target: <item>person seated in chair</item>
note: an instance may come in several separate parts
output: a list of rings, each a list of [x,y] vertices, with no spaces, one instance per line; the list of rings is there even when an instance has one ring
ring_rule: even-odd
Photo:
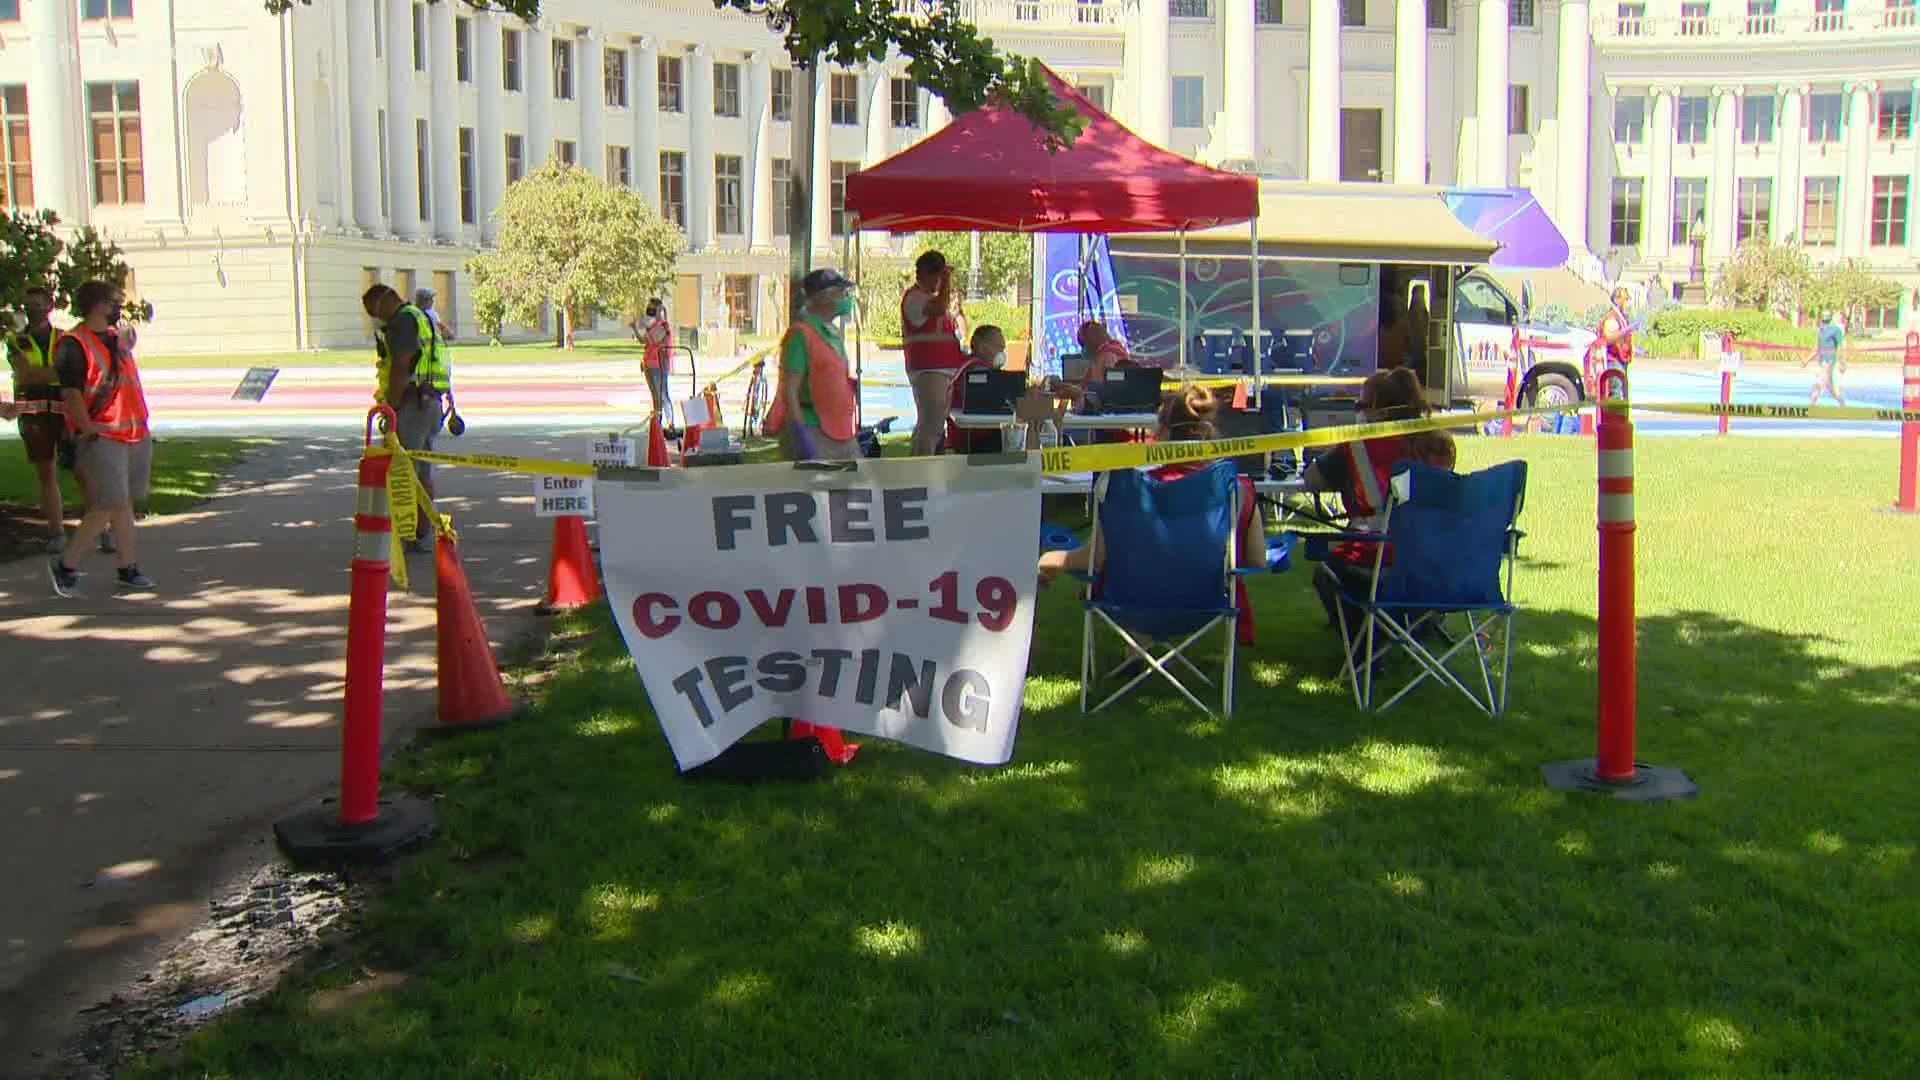
[[[1441,431],[1381,437],[1343,444],[1323,455],[1309,468],[1304,479],[1308,489],[1341,494],[1353,532],[1379,531],[1384,520],[1393,472],[1401,461],[1416,460],[1451,469],[1457,452],[1452,437]],[[1361,388],[1356,406],[1362,422],[1383,422],[1424,418],[1432,412],[1417,374],[1412,369],[1400,367],[1370,375]],[[1361,593],[1371,586],[1377,546],[1373,541],[1349,540],[1331,545],[1330,558],[1315,569],[1313,582],[1331,625],[1338,625],[1337,602],[1343,586]]]
[[[1164,394],[1156,430],[1156,442],[1210,440],[1216,438],[1213,418],[1218,404],[1211,391],[1196,386]],[[1244,568],[1266,566],[1266,540],[1264,523],[1259,515],[1252,478],[1242,474],[1236,478],[1240,487],[1239,514],[1236,524],[1235,566]],[[1086,545],[1071,551],[1050,551],[1042,554],[1038,563],[1041,583],[1046,584],[1061,572],[1097,572],[1105,554],[1104,548],[1091,555]],[[1211,465],[1212,461],[1191,461],[1158,466],[1149,471],[1149,478],[1161,482],[1174,481]],[[1236,582],[1236,605],[1240,611],[1237,632],[1241,645],[1253,643],[1253,616],[1243,582]],[[1195,558],[1219,559],[1219,552],[1195,552]]]
[[[971,335],[968,354],[963,365],[954,374],[950,389],[950,410],[946,425],[946,449],[961,453],[1000,453],[1004,447],[1000,430],[963,430],[954,423],[951,416],[962,409],[966,374],[970,372],[1003,370],[1007,361],[1005,334],[999,327],[990,324],[977,327]]]

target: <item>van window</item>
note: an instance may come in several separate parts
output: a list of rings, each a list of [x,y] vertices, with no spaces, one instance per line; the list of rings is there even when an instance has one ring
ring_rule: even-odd
[[[1455,299],[1455,321],[1461,323],[1489,324],[1510,326],[1515,324],[1517,314],[1504,296],[1488,280],[1466,276],[1459,281]]]

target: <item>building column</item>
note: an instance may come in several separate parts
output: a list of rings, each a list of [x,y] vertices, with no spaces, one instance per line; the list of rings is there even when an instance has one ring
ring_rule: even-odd
[[[455,16],[453,4],[438,3],[427,5],[429,59],[431,94],[430,152],[429,157],[433,183],[433,223],[435,236],[442,241],[458,242],[462,234],[458,169],[458,138],[459,116],[456,97]]]
[[[542,168],[552,155],[553,144],[552,109],[553,79],[551,34],[547,29],[529,24],[526,29],[523,84],[527,107],[526,136],[524,142],[524,168],[528,175]]]
[[[1920,138],[1915,138],[1909,176],[1907,218],[1907,249],[1911,257],[1920,260]],[[1909,83],[1916,109],[1920,111],[1920,77]]]
[[[715,168],[712,140],[713,117],[713,57],[711,49],[703,45],[694,45],[687,52],[685,98],[689,131],[689,146],[687,172],[687,232],[691,250],[702,251],[713,243],[715,225],[713,195]]]
[[[490,244],[497,235],[491,216],[502,200],[506,181],[502,106],[505,93],[503,78],[503,27],[499,18],[490,12],[476,11],[472,13],[474,79],[477,102],[475,139],[476,143],[474,184],[477,218],[483,243]]]
[[[865,74],[867,92],[865,106],[864,149],[862,163],[863,168],[871,167],[886,159],[889,145],[888,135],[891,123],[890,94],[891,75],[884,64],[871,64]]]
[[[1340,178],[1339,140],[1341,97],[1340,0],[1309,0],[1307,126],[1306,176],[1311,181],[1336,181]]]
[[[746,115],[749,132],[750,156],[746,164],[746,195],[749,220],[748,243],[751,250],[770,249],[773,245],[771,93],[771,54],[765,47],[748,54]]]
[[[64,225],[85,225],[92,200],[90,187],[84,178],[88,153],[84,95],[81,81],[77,26],[78,5],[64,0],[30,0],[27,6],[32,38],[32,58],[27,74],[32,147],[32,171],[36,208],[54,211]]]
[[[1478,0],[1476,37],[1477,93],[1476,185],[1482,187],[1504,187],[1508,185],[1509,137],[1509,19],[1508,0]]]
[[[834,250],[831,209],[830,172],[832,133],[829,108],[831,73],[823,63],[817,72],[812,105],[814,121],[813,159],[810,175],[812,237],[816,252],[830,252]],[[795,161],[793,168],[797,171],[801,164]]]
[[[1668,86],[1650,87],[1649,101],[1651,120],[1646,136],[1650,159],[1646,214],[1650,234],[1646,250],[1650,256],[1662,258],[1672,255],[1673,169],[1676,88]]]
[[[1804,190],[1801,167],[1804,123],[1804,103],[1809,87],[1804,84],[1779,86],[1777,93],[1780,109],[1775,135],[1779,156],[1776,184],[1776,212],[1773,216],[1773,239],[1783,243],[1790,237],[1798,237],[1803,230]]]
[[[334,144],[326,149],[332,161],[333,177],[320,179],[322,184],[332,183],[334,198],[334,220],[325,223],[343,229],[354,223],[356,202],[353,148],[354,125],[349,86],[350,76],[342,77],[341,71],[350,71],[350,41],[357,31],[349,20],[353,13],[349,3],[334,4],[330,13],[331,43],[322,64],[328,93],[321,107],[330,110],[334,119]],[[184,192],[179,202],[184,218]]]
[[[352,217],[362,230],[378,231],[383,223],[380,195],[382,180],[379,174],[378,121],[379,102],[376,63],[374,57],[374,6],[386,0],[348,0],[348,88],[354,203]]]
[[[1707,256],[1729,257],[1736,246],[1738,204],[1736,174],[1736,136],[1738,125],[1738,87],[1721,85],[1712,87],[1713,112],[1710,131],[1712,165],[1708,188],[1708,237]]]
[[[1394,152],[1391,175],[1396,184],[1424,184],[1427,176],[1427,120],[1429,39],[1426,18],[1428,4],[1444,0],[1397,0],[1395,23],[1395,53]]]
[[[387,71],[387,166],[389,198],[389,229],[396,237],[414,237],[420,232],[418,163],[413,98],[414,70],[412,60],[412,0],[385,0],[387,6],[385,56]]]
[[[1170,36],[1170,4],[1156,0],[1143,0],[1135,17],[1137,62],[1130,61],[1126,66],[1137,83],[1134,131],[1151,143],[1164,147],[1170,140],[1171,95],[1168,56]],[[929,132],[935,130],[930,123]]]
[[[1561,229],[1578,252],[1589,250],[1588,221],[1590,175],[1587,167],[1590,136],[1589,120],[1593,106],[1590,81],[1591,40],[1587,0],[1563,0],[1560,11],[1559,36],[1557,146],[1558,216]]]
[[[1844,86],[1847,103],[1845,154],[1840,196],[1840,246],[1843,257],[1860,257],[1866,254],[1871,195],[1870,157],[1875,128],[1873,101],[1878,89],[1874,82],[1850,82]]]
[[[927,96],[927,110],[925,130],[925,136],[930,136],[941,130],[953,120],[944,99],[930,92]],[[1170,88],[1167,94],[1168,100],[1166,104],[1170,116]],[[1144,132],[1139,132],[1144,137],[1148,137],[1150,141],[1154,141]]]
[[[577,42],[578,64],[575,75],[575,91],[580,107],[580,161],[589,173],[602,179],[607,179],[604,118],[606,108],[605,93],[604,34],[596,31],[589,31],[580,35]]]
[[[633,69],[630,93],[634,124],[634,185],[657,211],[660,206],[660,160],[657,39],[650,36],[639,36],[632,41]]]
[[[1259,93],[1256,58],[1257,26],[1254,16],[1254,0],[1222,0],[1221,30],[1224,38],[1222,117],[1224,130],[1216,132],[1212,141],[1213,157],[1217,163],[1257,161],[1257,113]]]

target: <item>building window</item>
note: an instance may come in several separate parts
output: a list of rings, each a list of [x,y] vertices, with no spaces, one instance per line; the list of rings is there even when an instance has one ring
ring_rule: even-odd
[[[1429,29],[1442,30],[1450,29],[1450,0],[1425,0],[1426,6],[1426,24]]]
[[[792,171],[790,159],[772,159],[771,176],[772,220],[774,236],[791,236],[792,206]]]
[[[573,42],[557,39],[552,42],[553,95],[556,100],[572,100],[574,96]]]
[[[622,145],[609,145],[606,149],[606,175],[609,183],[623,187],[631,187],[632,182],[631,167],[631,155],[629,147]]]
[[[1509,88],[1508,131],[1509,135],[1525,135],[1530,131],[1529,96],[1529,87],[1524,84],[1512,84]]]
[[[890,82],[890,102],[891,122],[893,127],[911,129],[920,127],[919,93],[912,81],[906,78],[893,78]]]
[[[34,204],[31,162],[31,147],[27,91],[24,85],[0,87],[0,184],[4,184],[4,205],[10,209],[24,209]]]
[[[1916,4],[1916,0],[1885,0],[1885,8],[1882,18],[1882,26],[1888,28],[1912,28],[1920,25],[1920,4]]]
[[[1775,101],[1772,96],[1743,95],[1740,102],[1741,143],[1751,145],[1770,143],[1774,140],[1775,116]]]
[[[830,162],[830,208],[831,234],[835,236],[845,236],[849,230],[849,222],[846,207],[846,187],[847,177],[858,168],[856,163],[840,161]]]
[[[657,65],[658,101],[660,111],[677,113],[683,111],[682,88],[683,67],[681,58],[676,56],[660,56]]]
[[[1172,80],[1172,126],[1176,128],[1199,128],[1204,126],[1204,105],[1205,97],[1203,76],[1175,76]]]
[[[1866,308],[1865,312],[1864,325],[1866,330],[1893,331],[1899,329],[1899,307],[1895,306]]]
[[[1257,24],[1278,25],[1284,23],[1284,9],[1283,0],[1256,0],[1255,16]]]
[[[88,20],[119,19],[128,19],[132,17],[132,0],[85,0],[82,17]]]
[[[0,0],[0,22],[10,22],[19,21],[20,13],[19,0]]]
[[[731,328],[740,331],[750,331],[753,323],[754,291],[755,277],[749,274],[729,274],[724,277],[724,301],[728,314]]]
[[[1879,138],[1886,140],[1902,140],[1911,137],[1913,122],[1913,94],[1911,90],[1884,91],[1879,96],[1878,121]]]
[[[431,177],[429,133],[428,120],[421,118],[416,120],[415,129],[417,204],[419,218],[423,221],[431,221]]]
[[[523,90],[522,69],[522,35],[520,31],[509,29],[502,29],[502,83],[504,91],[519,92]],[[380,7],[376,2],[375,11]]]
[[[563,165],[571,167],[577,165],[577,142],[570,140],[556,140],[554,144],[554,157]]]
[[[412,59],[414,71],[419,72],[427,72],[427,32],[425,7],[419,3],[414,3],[411,8]]]
[[[476,147],[476,134],[474,128],[462,127],[458,129],[457,143],[458,147],[458,177],[461,220],[463,224],[472,225],[477,223],[477,211],[474,174]]]
[[[1636,178],[1617,178],[1612,181],[1610,220],[1610,243],[1615,247],[1632,247],[1640,244],[1642,232],[1643,181]]]
[[[726,235],[736,235],[742,233],[742,189],[743,165],[742,158],[737,155],[717,155],[715,159],[715,232]]]
[[[1077,88],[1081,94],[1087,98],[1090,103],[1103,112],[1108,112],[1107,93],[1107,86],[1103,84],[1091,84],[1089,85],[1082,85]]]
[[[380,59],[383,55],[385,34],[383,4],[375,1],[372,6],[373,54],[376,59]]]
[[[462,16],[455,19],[455,43],[456,77],[458,82],[470,84],[473,80],[472,73],[472,22],[470,18]]]
[[[524,178],[525,172],[524,138],[518,134],[506,134],[504,138],[505,144],[505,170],[507,183],[512,184]]]
[[[1841,140],[1844,109],[1843,95],[1839,93],[1818,93],[1809,95],[1807,100],[1809,141],[1816,144],[1826,144],[1837,143]]]
[[[622,49],[606,49],[603,58],[603,72],[604,98],[606,106],[612,108],[625,108],[628,104],[628,53]]]
[[[795,87],[795,72],[791,69],[776,69],[771,72],[770,105],[771,117],[774,122],[791,122]]]
[[[1749,240],[1768,241],[1770,234],[1772,180],[1764,178],[1741,178],[1738,182],[1736,243],[1744,243]]]
[[[1341,26],[1346,27],[1364,27],[1366,23],[1366,0],[1340,0],[1340,10]],[[1244,0],[1235,0],[1235,2],[1244,2]]]
[[[1680,32],[1682,36],[1704,36],[1708,33],[1710,18],[1710,6],[1707,0],[1686,0],[1681,5]]]
[[[1642,3],[1620,3],[1617,8],[1616,27],[1617,35],[1623,37],[1642,37],[1646,31],[1646,5]]]
[[[389,164],[389,148],[386,110],[380,108],[376,115],[377,160],[380,189],[380,212],[383,217],[390,217]]]
[[[685,154],[679,151],[662,151],[660,155],[660,213],[663,218],[684,229],[685,225]]]
[[[1646,116],[1646,97],[1637,95],[1621,95],[1614,100],[1614,142],[1624,145],[1638,145],[1643,142]]]
[[[1675,102],[1675,140],[1678,145],[1703,145],[1707,142],[1708,126],[1711,104],[1707,96],[1681,96]]]
[[[1805,180],[1801,241],[1807,246],[1831,246],[1837,243],[1837,210],[1840,181],[1838,177],[1810,177]]]
[[[1815,0],[1812,29],[1817,32],[1827,32],[1843,30],[1845,25],[1844,0]]]
[[[1909,210],[1909,185],[1907,176],[1881,176],[1873,179],[1869,242],[1872,247],[1900,247],[1906,245]]]
[[[1689,243],[1692,226],[1695,220],[1703,214],[1706,206],[1706,180],[1702,178],[1683,178],[1674,180],[1673,215],[1671,229],[1671,243],[1682,248]]]
[[[1536,6],[1534,0],[1509,0],[1510,27],[1531,29],[1536,27]]]
[[[89,109],[94,203],[104,205],[142,204],[144,200],[139,84],[135,82],[87,83],[87,100]]]
[[[830,122],[834,125],[855,126],[859,124],[858,99],[858,80],[853,74],[831,74],[830,79]]]
[[[1171,17],[1176,18],[1205,19],[1210,17],[1210,11],[1209,0],[1169,0],[1169,12]]]
[[[1748,0],[1745,32],[1751,35],[1765,35],[1774,33],[1777,27],[1777,0]]]
[[[721,62],[713,65],[714,95],[714,115],[721,117],[738,117],[742,114],[741,95],[741,68],[737,63]]]

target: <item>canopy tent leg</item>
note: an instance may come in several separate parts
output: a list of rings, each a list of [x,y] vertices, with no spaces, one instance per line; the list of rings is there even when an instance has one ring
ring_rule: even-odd
[[[1253,382],[1253,402],[1256,409],[1261,409],[1264,384],[1262,372],[1260,252],[1258,230],[1258,214],[1250,222],[1251,254],[1250,264],[1252,345],[1250,358]]]
[[[1179,231],[1178,265],[1179,285],[1178,291],[1179,313],[1178,321],[1180,337],[1178,352],[1179,365],[1184,375],[1188,370],[1188,341],[1189,335],[1188,314],[1187,261],[1187,232],[1184,224]]]
[[[864,349],[864,305],[859,302],[858,294],[862,275],[860,259],[862,246],[857,242],[859,219],[857,214],[850,219],[846,241],[847,247],[846,263],[851,270],[856,289],[854,313],[856,427],[864,425],[864,392],[863,371]]]

